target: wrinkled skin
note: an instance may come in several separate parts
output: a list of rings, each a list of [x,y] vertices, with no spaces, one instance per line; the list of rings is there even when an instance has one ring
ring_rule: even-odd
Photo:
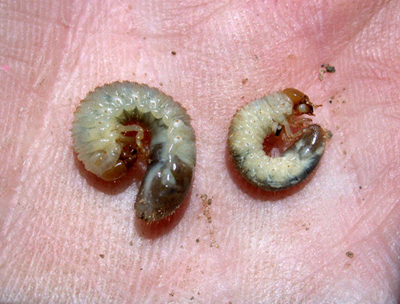
[[[3,0],[1,6],[1,93],[0,124],[1,128],[0,207],[0,302],[15,303],[188,303],[260,303],[396,303],[400,298],[400,280],[399,129],[400,125],[398,23],[399,1],[337,1],[327,4],[322,1],[163,1],[23,1]],[[191,116],[197,137],[198,158],[193,187],[185,204],[169,220],[150,226],[135,219],[133,206],[144,164],[117,183],[104,182],[86,172],[73,153],[70,129],[74,111],[80,100],[94,87],[118,80],[131,80],[157,87],[183,105]],[[324,105],[316,110],[314,120],[334,134],[313,177],[297,187],[277,194],[263,192],[247,184],[235,171],[227,155],[226,142],[230,119],[240,106],[264,95],[292,86],[306,93],[312,102]],[[334,64],[337,73],[325,75],[322,82],[318,78],[321,63]],[[213,201],[209,206],[203,194]]]

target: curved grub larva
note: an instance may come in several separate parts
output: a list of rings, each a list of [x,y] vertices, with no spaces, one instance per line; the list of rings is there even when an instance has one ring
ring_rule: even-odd
[[[115,82],[97,88],[86,96],[75,112],[72,130],[74,141],[74,148],[78,157],[84,164],[86,169],[101,178],[108,181],[117,179],[124,175],[140,155],[146,158],[149,162],[144,178],[141,183],[135,204],[135,209],[138,217],[147,221],[158,221],[172,214],[181,204],[187,195],[191,185],[196,158],[195,141],[194,131],[190,124],[190,118],[185,109],[166,95],[155,88],[151,88],[146,85],[129,82]],[[150,150],[143,143],[144,131],[143,127],[150,131],[151,137]]]
[[[228,146],[230,154],[236,168],[248,182],[266,191],[277,191],[289,188],[303,181],[317,166],[324,152],[326,138],[324,130],[318,125],[311,125],[295,134],[291,130],[291,126],[304,126],[310,119],[295,120],[295,116],[304,114],[313,115],[313,108],[318,106],[311,103],[305,94],[295,89],[290,88],[253,101],[237,111],[232,120],[229,131]],[[263,150],[264,139],[271,134],[279,134],[283,127],[288,138],[297,139],[284,153],[277,157],[270,157]]]

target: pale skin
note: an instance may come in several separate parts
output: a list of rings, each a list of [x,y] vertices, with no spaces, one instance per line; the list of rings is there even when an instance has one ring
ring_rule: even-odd
[[[2,164],[0,171],[0,302],[16,303],[308,303],[397,303],[400,298],[400,276],[399,131],[400,124],[398,50],[400,31],[397,23],[400,5],[397,1],[380,4],[375,1],[338,1],[328,4],[315,1],[87,1],[7,1],[2,1],[1,36],[1,98],[0,123],[2,134],[0,147]],[[105,182],[86,172],[73,153],[70,130],[74,109],[89,91],[100,85],[119,80],[130,80],[157,87],[187,109],[196,133],[198,158],[193,187],[186,202],[170,220],[150,226],[135,219],[133,205],[143,171],[132,173],[118,182]],[[333,133],[320,164],[309,180],[295,188],[276,194],[261,191],[247,184],[235,171],[227,153],[226,141],[230,120],[240,106],[264,95],[292,86],[306,93],[312,102],[324,105],[316,109],[313,120]],[[319,79],[319,70],[322,63],[334,65],[337,72]]]

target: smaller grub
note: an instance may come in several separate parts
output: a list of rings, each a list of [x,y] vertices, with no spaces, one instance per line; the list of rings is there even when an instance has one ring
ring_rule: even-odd
[[[326,134],[328,139],[331,139],[333,137],[333,133],[329,130],[326,130]]]
[[[354,253],[350,251],[348,251],[347,253],[346,251],[346,256],[350,258],[353,258],[354,257]]]
[[[200,241],[200,239],[198,237],[196,240],[196,243],[199,243]]]
[[[329,100],[329,103],[332,104],[332,100]]]
[[[295,120],[295,117],[302,115],[313,115],[314,109],[320,106],[312,103],[306,94],[294,88],[288,88],[281,91],[272,93],[250,102],[239,109],[233,117],[228,131],[228,148],[231,159],[236,169],[247,182],[260,189],[273,192],[287,189],[296,185],[306,179],[309,174],[315,169],[325,149],[326,137],[325,131],[318,124],[311,124],[311,119],[307,118]],[[284,151],[281,143],[275,144],[274,140],[283,128],[286,133],[279,138],[286,146]],[[292,127],[297,128],[297,132],[292,132]],[[300,149],[306,151],[306,154],[300,153]]]
[[[177,53],[175,51],[171,51],[171,54],[175,56]]]
[[[99,254],[99,255],[103,260],[105,257],[105,255],[103,254]]]

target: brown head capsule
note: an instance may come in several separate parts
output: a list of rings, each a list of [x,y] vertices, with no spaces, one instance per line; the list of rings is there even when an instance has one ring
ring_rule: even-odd
[[[290,98],[290,99],[293,103],[293,115],[297,116],[301,115],[306,114],[314,116],[313,111],[314,113],[314,107],[318,107],[318,105],[316,105],[311,102],[310,101],[308,96],[302,92],[296,89],[292,88],[288,88],[282,91]]]

